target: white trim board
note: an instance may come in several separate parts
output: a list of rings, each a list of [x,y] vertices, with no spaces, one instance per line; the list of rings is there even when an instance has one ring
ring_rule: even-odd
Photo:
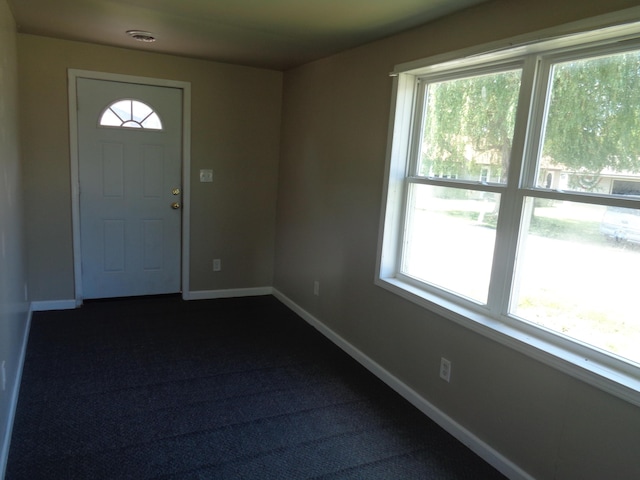
[[[75,309],[79,305],[75,299],[68,300],[61,300],[39,301],[35,301],[31,303],[31,310],[34,312],[42,311],[63,310]]]
[[[284,304],[367,369],[445,430],[483,459],[507,477],[514,480],[534,480],[534,478],[518,466],[447,415],[394,375],[343,338],[319,320],[276,289],[274,287],[273,295]]]
[[[77,108],[76,82],[78,78],[83,78],[176,88],[183,91],[182,117],[183,126],[182,137],[182,231],[181,236],[182,240],[181,288],[185,300],[189,291],[189,250],[190,216],[191,124],[191,84],[187,82],[101,72],[73,69],[68,69],[69,128],[70,166],[71,173],[72,203],[73,251],[75,287],[75,300],[77,305],[81,305],[83,298],[80,241],[80,226],[78,148],[78,140],[77,129],[78,125]]]
[[[212,299],[272,295],[273,293],[273,287],[267,286],[261,287],[228,289],[182,292],[182,298],[186,301]],[[83,304],[74,299],[60,300],[36,301],[31,303],[32,312],[45,311],[62,310],[75,309]]]
[[[245,297],[253,296],[272,295],[274,291],[273,287],[265,286],[266,287],[243,288],[200,291],[196,291],[188,292],[184,298],[186,300],[200,300],[224,298]]]
[[[7,420],[7,426],[4,437],[0,446],[0,479],[4,479],[7,464],[15,417],[18,402],[22,376],[26,354],[28,340],[31,324],[33,309],[30,305],[27,315],[25,330],[22,339],[22,344],[20,348],[19,361],[15,379],[9,404],[10,405]]]

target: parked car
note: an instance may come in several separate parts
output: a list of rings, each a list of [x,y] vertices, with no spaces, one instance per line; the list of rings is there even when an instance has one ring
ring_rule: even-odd
[[[606,237],[614,240],[620,242],[640,243],[640,209],[627,208],[610,206],[606,210],[600,225],[600,230]]]

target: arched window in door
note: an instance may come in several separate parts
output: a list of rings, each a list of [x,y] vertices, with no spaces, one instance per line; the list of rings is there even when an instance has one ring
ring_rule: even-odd
[[[140,101],[129,99],[118,100],[107,107],[101,115],[99,125],[107,127],[138,128],[153,130],[162,130],[162,123],[157,113],[148,105]]]

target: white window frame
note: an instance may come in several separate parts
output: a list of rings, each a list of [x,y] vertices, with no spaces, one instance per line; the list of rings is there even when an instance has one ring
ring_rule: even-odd
[[[107,105],[98,116],[98,126],[101,128],[107,128],[126,129],[137,128],[145,130],[148,132],[161,132],[164,130],[163,126],[164,124],[157,111],[152,106],[134,98],[120,98]],[[112,108],[120,102],[131,102],[131,110],[129,113],[129,118],[124,119]],[[133,104],[138,104],[142,105],[150,110],[150,113],[141,120],[143,121],[138,121],[133,118]],[[121,121],[120,125],[112,125],[104,123],[105,116],[109,111]],[[144,126],[144,123],[153,116],[155,116],[160,126],[158,127],[154,127]],[[140,127],[130,127],[129,123],[135,123]]]
[[[560,192],[535,187],[535,162],[524,163],[523,158],[535,158],[540,145],[540,135],[547,95],[537,95],[546,90],[547,72],[552,62],[567,56],[587,54],[603,49],[613,52],[630,48],[630,44],[640,49],[640,23],[634,23],[640,9],[634,9],[507,41],[505,46],[498,44],[487,45],[397,66],[392,73],[393,84],[391,113],[375,284],[442,316],[634,404],[640,406],[640,368],[579,342],[518,319],[509,314],[508,304],[515,262],[519,229],[525,197],[530,197],[567,200],[605,205],[629,206],[636,201],[572,192]],[[450,78],[455,75],[469,76],[483,70],[508,69],[514,66],[522,66],[521,91],[518,106],[507,185],[466,181],[474,190],[501,193],[500,219],[496,233],[496,250],[505,253],[494,258],[489,297],[487,305],[480,305],[407,276],[401,273],[402,243],[408,184],[415,181],[409,174],[417,142],[415,119],[420,119],[421,78],[434,78],[443,74]],[[466,183],[455,179],[428,178],[428,184],[441,186],[462,185]]]

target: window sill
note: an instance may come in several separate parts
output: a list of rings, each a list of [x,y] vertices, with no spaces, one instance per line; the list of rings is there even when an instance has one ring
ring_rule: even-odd
[[[575,343],[575,348],[570,348],[574,343],[523,322],[520,329],[510,324],[492,317],[481,311],[463,306],[426,291],[398,278],[376,278],[376,285],[402,297],[462,326],[575,378],[639,407],[640,405],[640,377],[635,367],[623,368],[613,364],[622,363],[614,360],[587,358],[578,350],[585,348]]]

